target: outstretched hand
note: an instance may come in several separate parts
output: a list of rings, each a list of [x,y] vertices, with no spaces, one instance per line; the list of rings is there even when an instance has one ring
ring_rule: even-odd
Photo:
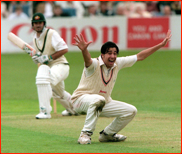
[[[171,33],[171,30],[168,30],[167,34],[165,38],[161,43],[163,47],[170,41],[171,41],[171,35],[172,37]]]
[[[74,36],[74,40],[77,42],[72,44],[79,47],[78,48],[82,51],[85,51],[89,45],[90,43],[91,45],[92,41],[86,42],[84,39],[82,34],[79,35],[81,36],[77,35],[76,36],[75,38]]]

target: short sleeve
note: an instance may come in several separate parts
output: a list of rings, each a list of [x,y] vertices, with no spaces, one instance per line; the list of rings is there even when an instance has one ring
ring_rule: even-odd
[[[68,48],[67,44],[65,42],[56,31],[53,33],[52,40],[52,46],[54,47],[55,51],[58,51],[63,50]]]
[[[86,77],[87,77],[91,76],[94,72],[98,64],[98,60],[94,59],[92,59],[92,64],[88,67],[86,68],[85,66],[84,70]]]
[[[119,57],[117,58],[116,62],[118,66],[119,70],[126,67],[130,67],[134,65],[137,60],[137,55],[131,55],[133,56]]]

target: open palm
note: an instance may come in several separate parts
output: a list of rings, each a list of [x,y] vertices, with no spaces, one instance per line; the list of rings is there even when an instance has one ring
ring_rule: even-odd
[[[164,40],[162,42],[163,47],[164,46],[171,40],[171,35],[172,37],[171,32],[171,30],[168,30],[167,34]]]
[[[89,44],[93,42],[92,41],[86,42],[83,37],[81,33],[79,37],[77,34],[75,38],[74,36],[74,40],[77,42],[72,44],[76,46],[78,46],[78,48],[82,51],[86,50]]]

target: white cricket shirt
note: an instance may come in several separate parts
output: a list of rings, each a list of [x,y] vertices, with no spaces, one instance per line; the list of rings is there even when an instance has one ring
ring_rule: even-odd
[[[116,62],[115,62],[113,67],[108,69],[104,63],[101,57],[102,56],[99,56],[99,60],[100,66],[102,66],[104,71],[106,75],[109,75],[111,70],[117,65],[119,70],[126,67],[131,67],[137,60],[137,55],[133,55],[131,56],[121,57],[117,57]],[[94,72],[97,66],[98,62],[98,60],[94,58],[92,58],[92,63],[88,68],[84,67],[84,70],[86,77],[91,76]]]
[[[55,31],[52,36],[52,40],[51,43],[53,47],[55,50],[55,51],[59,51],[65,49],[69,48],[68,47],[64,40],[62,39],[58,33],[58,32]],[[43,41],[40,39],[39,38],[41,38],[42,34],[48,29],[46,28],[44,28],[42,33],[41,33],[40,37],[38,38],[36,34],[36,30],[33,37],[36,38],[36,39],[38,46],[42,46],[43,45]]]

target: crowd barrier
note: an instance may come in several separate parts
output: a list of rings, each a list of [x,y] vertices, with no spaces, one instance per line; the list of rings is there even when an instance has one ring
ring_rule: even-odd
[[[108,17],[86,18],[86,17],[79,19],[75,17],[63,18],[52,18],[46,20],[48,28],[52,28],[56,30],[65,41],[68,45],[70,51],[78,51],[78,48],[72,45],[73,41],[74,43],[73,37],[77,34],[82,33],[87,41],[94,41],[89,47],[89,51],[99,51],[102,44],[107,41],[111,41],[115,42],[118,46],[120,50],[135,49],[140,49],[149,47],[161,42],[164,38],[168,30],[171,29],[172,33],[172,38],[170,43],[165,47],[168,49],[181,49],[181,16],[162,17],[154,18],[132,18],[113,16],[115,17]],[[32,40],[33,32],[31,23],[31,19],[27,20],[6,20],[1,19],[1,53],[12,52],[24,52],[10,42],[7,38],[8,33],[12,32],[19,37],[29,44],[33,46]]]

